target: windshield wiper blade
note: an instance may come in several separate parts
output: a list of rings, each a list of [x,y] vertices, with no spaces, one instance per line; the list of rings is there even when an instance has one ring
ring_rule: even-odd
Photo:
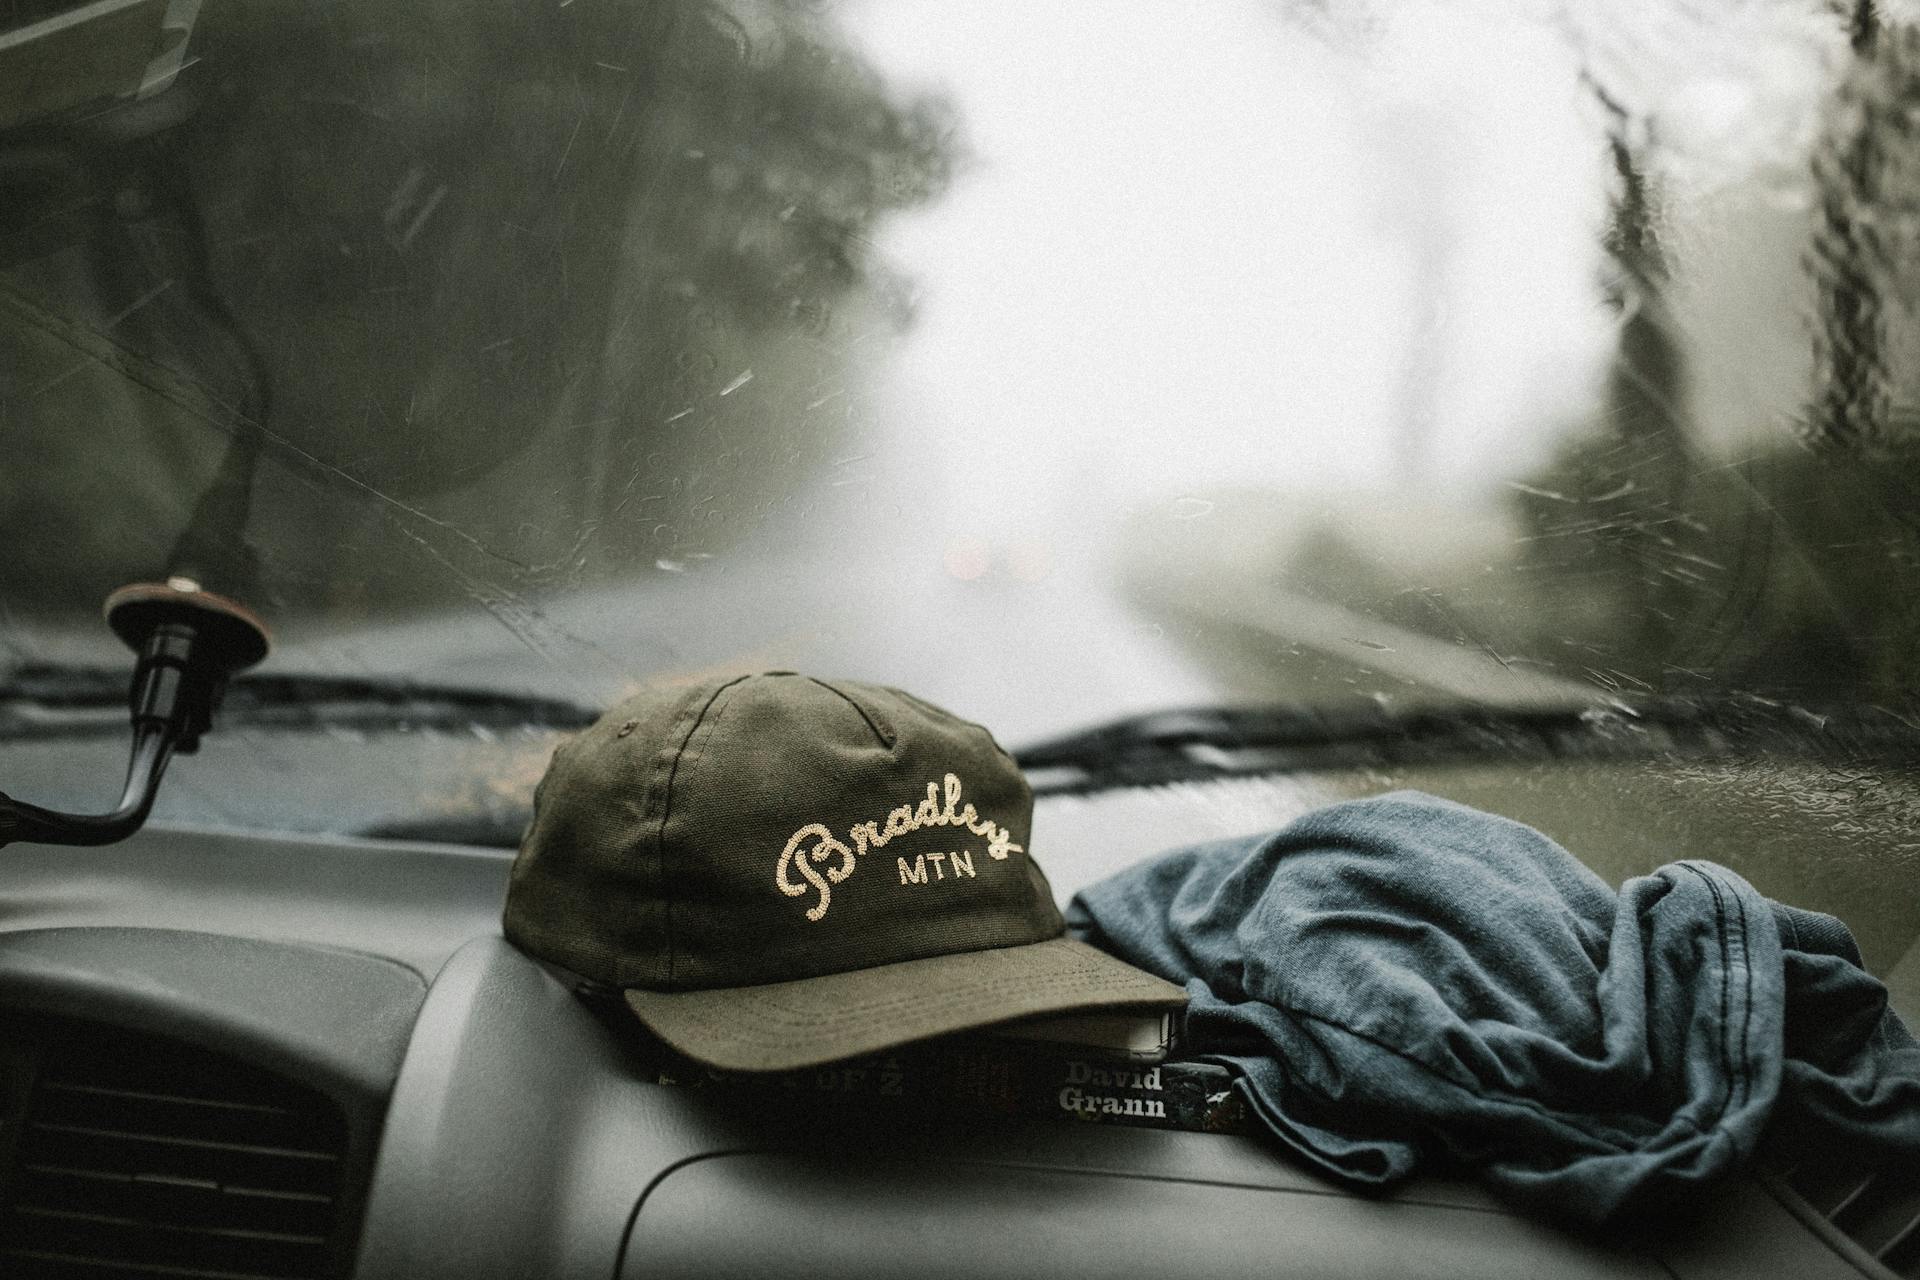
[[[1014,753],[1037,794],[1074,794],[1131,786],[1348,767],[1496,760],[1789,757],[1892,764],[1920,762],[1920,709],[1876,706],[1817,707],[1750,695],[1608,699],[1562,707],[1426,706],[1399,708],[1368,702],[1323,706],[1294,705],[1184,708],[1148,713],[1024,746]]]
[[[285,674],[258,674],[236,678],[228,685],[217,715],[224,725],[286,729],[407,730],[539,729],[576,730],[593,723],[600,711],[557,698],[378,678]],[[37,665],[16,668],[0,679],[0,740],[124,734],[128,675],[120,669]]]

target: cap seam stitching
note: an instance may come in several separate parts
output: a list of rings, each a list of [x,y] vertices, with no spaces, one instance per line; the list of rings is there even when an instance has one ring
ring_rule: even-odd
[[[890,750],[895,747],[898,734],[888,722],[838,686],[820,678],[809,676],[807,680],[835,695],[852,707],[874,733],[884,747]]]
[[[674,891],[668,872],[665,850],[665,832],[671,813],[674,787],[680,765],[689,745],[714,705],[725,691],[751,677],[744,675],[730,679],[713,690],[694,718],[674,755],[673,762],[669,769],[662,804],[661,816],[656,835],[656,856],[658,880],[663,903],[663,929],[666,945],[665,987],[669,990],[673,989],[676,950],[673,925]]]
[[[977,731],[986,738],[989,746],[1001,757],[1018,768],[1018,764],[1013,755],[1000,743],[991,730],[981,723],[956,714],[903,689],[886,686],[903,699],[925,712],[963,727]]]

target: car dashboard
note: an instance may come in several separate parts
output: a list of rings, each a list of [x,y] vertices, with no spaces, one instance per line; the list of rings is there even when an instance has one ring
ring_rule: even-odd
[[[1920,1189],[1910,1171],[1760,1170],[1731,1181],[1676,1221],[1581,1234],[1513,1212],[1464,1180],[1423,1178],[1383,1196],[1361,1196],[1328,1182],[1254,1137],[917,1110],[887,1110],[795,1097],[757,1103],[652,1081],[626,1040],[557,973],[514,950],[498,929],[511,852],[450,845],[155,827],[122,845],[94,850],[12,846],[0,862],[0,1272],[13,1277],[245,1276],[386,1278],[794,1276],[1047,1276],[1840,1277],[1919,1276]],[[1184,800],[1150,789],[1042,800],[1035,831],[1050,836],[1062,893],[1117,856],[1147,854],[1201,811],[1242,826],[1329,797],[1330,788],[1272,781],[1254,789],[1202,788]]]

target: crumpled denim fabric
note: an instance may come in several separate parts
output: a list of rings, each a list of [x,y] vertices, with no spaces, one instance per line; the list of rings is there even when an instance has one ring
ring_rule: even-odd
[[[1383,1187],[1427,1166],[1470,1167],[1507,1197],[1536,1210],[1592,1224],[1654,1206],[1742,1165],[1767,1136],[1789,1146],[1839,1143],[1862,1158],[1920,1158],[1920,1047],[1888,1006],[1884,986],[1862,969],[1852,936],[1837,919],[1769,902],[1735,872],[1705,861],[1675,861],[1614,891],[1547,836],[1519,823],[1420,793],[1404,792],[1319,809],[1275,833],[1184,847],[1083,889],[1067,911],[1075,935],[1188,989],[1187,1043],[1195,1055],[1230,1065],[1246,1101],[1285,1146],[1346,1182]]]

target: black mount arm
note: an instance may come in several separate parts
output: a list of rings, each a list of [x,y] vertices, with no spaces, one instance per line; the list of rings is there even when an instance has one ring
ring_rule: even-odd
[[[205,233],[179,139],[201,100],[189,79],[149,97],[125,100],[101,112],[31,121],[31,129],[0,129],[0,211],[25,210],[0,236],[0,262],[32,259],[92,229],[93,261],[105,296],[140,294],[142,301],[177,281],[183,286],[130,327],[151,323],[171,305],[191,321],[185,336],[213,335],[239,367],[232,443],[167,563],[178,577],[120,588],[105,600],[106,622],[138,656],[129,695],[133,743],[121,799],[108,814],[67,814],[0,796],[0,847],[15,841],[94,846],[122,840],[144,824],[171,756],[194,752],[231,675],[263,660],[271,644],[266,626],[246,607],[201,588],[202,577],[246,593],[254,587],[256,566],[244,534],[270,397],[268,367],[214,288]],[[96,215],[90,220],[51,216],[49,201],[68,204],[76,197]],[[158,220],[168,235],[130,237],[122,223]],[[170,246],[156,262],[139,251],[148,239]]]
[[[72,845],[99,845],[119,841],[139,829],[148,815],[171,755],[195,751],[231,674],[260,662],[270,648],[265,625],[242,605],[205,591],[187,578],[175,578],[164,584],[134,584],[110,594],[104,609],[109,625],[138,655],[128,697],[134,740],[121,800],[111,812],[95,815],[68,814],[16,801],[0,793],[0,846],[17,841]]]

